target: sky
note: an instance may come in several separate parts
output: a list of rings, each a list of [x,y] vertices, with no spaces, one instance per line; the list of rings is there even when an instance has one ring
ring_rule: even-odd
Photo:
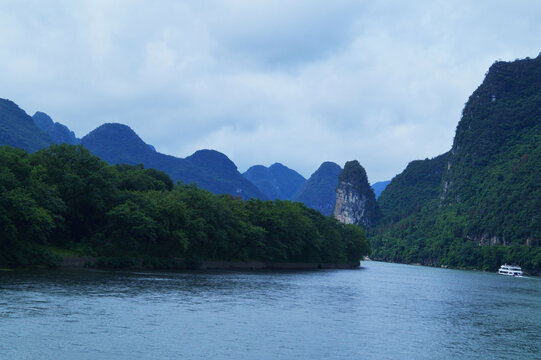
[[[128,125],[146,142],[155,146],[159,152],[185,158],[198,149],[215,149],[227,155],[242,172],[254,164],[269,165],[279,162],[308,177],[326,160],[342,165],[349,160],[358,160],[365,168],[371,183],[390,179],[403,170],[410,161],[434,157],[449,150],[465,103],[472,92],[479,86],[492,62],[537,56],[541,50],[541,1],[508,0],[437,1],[279,0],[113,1],[0,0],[0,97],[11,99],[32,116],[35,111],[43,111],[82,137],[103,123],[116,122]]]

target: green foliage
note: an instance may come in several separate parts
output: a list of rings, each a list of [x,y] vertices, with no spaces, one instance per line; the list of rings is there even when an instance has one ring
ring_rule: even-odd
[[[138,165],[108,165],[82,147],[63,144],[54,145],[30,155],[23,151],[7,147],[0,147],[0,258],[0,265],[7,266],[57,265],[60,258],[54,254],[67,253],[94,256],[98,258],[98,265],[112,268],[138,266],[153,268],[168,268],[178,266],[178,258],[184,258],[187,265],[195,267],[203,260],[254,260],[278,262],[355,262],[368,252],[368,242],[362,229],[343,225],[299,203],[284,201],[241,200],[228,195],[215,195],[193,185],[173,184],[165,173]]]
[[[172,190],[174,184],[167,174],[154,169],[144,169],[143,164],[135,165],[129,165],[124,164],[115,166],[120,176],[120,187],[122,190],[143,191],[151,189],[154,190]]]
[[[402,174],[397,176],[378,199],[385,219],[372,236],[372,257],[393,261],[489,270],[494,272],[503,262],[520,264],[527,272],[540,273],[541,207],[541,57],[506,63],[498,62],[492,66],[483,83],[472,95],[466,105],[450,152],[433,159],[411,163]]]
[[[400,174],[393,178],[391,183],[387,186],[378,199],[378,203],[381,211],[384,215],[387,222],[391,221],[395,222],[413,213],[418,211],[423,207],[431,200],[436,198],[440,194],[442,175],[447,155],[447,153],[431,159],[419,160],[410,162],[405,170]]]

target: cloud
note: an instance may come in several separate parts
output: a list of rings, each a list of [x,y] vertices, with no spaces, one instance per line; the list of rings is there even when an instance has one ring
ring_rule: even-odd
[[[0,16],[0,67],[3,71],[0,96],[10,98],[29,112],[43,110],[82,136],[104,122],[121,122],[129,125],[146,141],[165,153],[184,157],[201,148],[212,148],[226,153],[242,171],[255,164],[269,165],[278,161],[308,176],[324,161],[334,161],[342,165],[346,160],[357,159],[365,166],[371,182],[388,179],[402,171],[409,161],[439,155],[449,149],[462,108],[468,97],[481,82],[485,72],[493,61],[537,56],[541,27],[535,16],[541,8],[537,1],[417,1],[343,1],[295,1],[287,4],[273,1],[155,1],[96,1],[8,2]]]

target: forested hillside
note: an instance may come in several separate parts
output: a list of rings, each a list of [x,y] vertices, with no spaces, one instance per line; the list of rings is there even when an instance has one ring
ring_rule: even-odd
[[[411,163],[405,171],[394,179],[378,200],[385,218],[372,238],[373,256],[380,259],[402,262],[484,269],[493,271],[505,262],[517,263],[532,273],[541,273],[541,122],[541,56],[534,59],[518,60],[510,63],[498,62],[492,65],[483,83],[469,98],[458,126],[451,151],[434,159]]]
[[[440,192],[443,170],[446,163],[447,153],[431,159],[419,160],[410,162],[404,171],[400,174],[393,178],[391,183],[387,186],[378,199],[379,208],[385,216],[384,222],[396,222],[414,213],[419,211],[432,200],[437,198]]]
[[[132,165],[109,165],[83,147],[63,144],[48,147],[32,154],[9,147],[0,146],[0,266],[56,265],[60,255],[87,255],[99,258],[99,264],[112,267],[132,266],[143,260],[142,266],[153,267],[175,266],[175,258],[182,257],[195,267],[200,260],[257,260],[273,262],[349,263],[359,261],[362,255],[368,253],[368,244],[363,230],[354,226],[345,226],[299,203],[284,201],[241,200],[229,195],[216,195],[191,185],[175,185],[164,172]]]

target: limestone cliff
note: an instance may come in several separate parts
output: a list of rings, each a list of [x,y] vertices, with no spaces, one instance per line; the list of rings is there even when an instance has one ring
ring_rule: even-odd
[[[355,160],[346,163],[338,178],[338,185],[336,191],[336,201],[333,213],[335,218],[342,223],[360,225],[367,228],[374,226],[379,218],[379,210],[374,193],[368,182],[365,169]]]

